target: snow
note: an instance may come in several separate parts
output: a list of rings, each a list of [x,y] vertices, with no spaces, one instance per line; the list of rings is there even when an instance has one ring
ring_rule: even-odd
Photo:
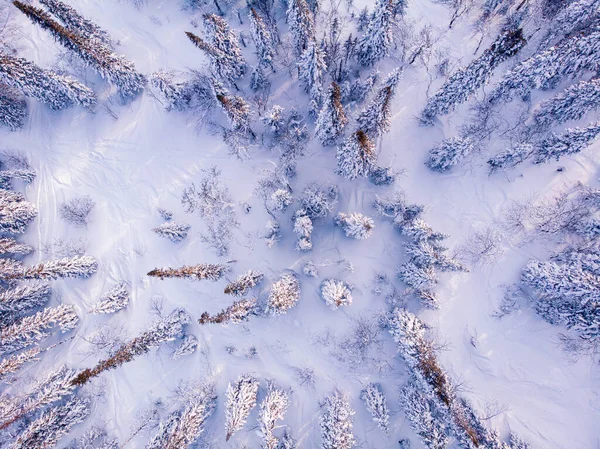
[[[405,370],[386,331],[376,355],[388,363],[380,372],[368,365],[352,370],[331,355],[358,319],[390,310],[383,297],[371,294],[375,272],[385,272],[396,286],[395,269],[406,259],[400,234],[389,222],[376,217],[372,237],[363,242],[334,231],[333,215],[352,210],[372,217],[375,195],[386,195],[395,187],[376,187],[366,179],[347,180],[335,174],[335,153],[312,139],[298,165],[293,198],[298,199],[308,182],[337,183],[341,194],[331,216],[313,220],[312,253],[295,252],[291,215],[300,205],[295,203],[280,218],[282,240],[269,249],[261,238],[270,217],[253,191],[259,178],[270,168],[277,155],[264,148],[252,148],[251,159],[240,161],[229,155],[219,136],[198,128],[191,114],[166,110],[148,91],[127,105],[98,106],[93,113],[79,107],[58,112],[32,100],[24,129],[16,133],[0,128],[0,148],[24,152],[38,175],[24,190],[26,199],[35,205],[39,213],[21,240],[39,249],[25,259],[26,266],[57,258],[57,241],[83,240],[86,252],[99,262],[98,272],[89,279],[53,281],[63,303],[74,305],[81,320],[73,340],[41,355],[42,362],[24,367],[20,375],[39,377],[63,364],[73,368],[93,367],[100,356],[88,353],[84,338],[102,323],[122,324],[130,338],[140,334],[154,321],[152,306],[161,305],[165,316],[179,306],[187,309],[194,319],[187,330],[199,339],[198,351],[172,361],[173,347],[168,345],[102,375],[105,397],[94,402],[92,417],[70,434],[77,437],[93,422],[104,422],[110,435],[123,442],[129,438],[137,413],[158,398],[168,400],[179,381],[208,377],[216,382],[218,406],[204,433],[224,445],[225,393],[228,384],[247,372],[261,380],[260,402],[269,378],[294,390],[284,422],[303,448],[320,447],[319,403],[337,388],[348,394],[354,416],[354,434],[365,448],[396,447],[398,439],[411,438],[414,447],[423,448],[398,407],[398,390],[405,380]],[[544,242],[524,245],[517,236],[503,232],[500,255],[492,263],[471,268],[469,273],[443,273],[437,290],[441,309],[419,312],[447,347],[440,353],[441,364],[463,385],[463,393],[484,415],[488,404],[497,403],[501,412],[487,423],[507,436],[510,429],[536,449],[593,448],[600,443],[600,373],[597,361],[584,357],[573,361],[556,343],[562,327],[547,325],[530,307],[501,319],[492,316],[502,300],[502,286],[518,281],[521,268],[533,257],[547,258],[553,246]],[[377,141],[378,163],[407,171],[395,184],[406,192],[408,202],[426,205],[424,219],[436,230],[449,235],[448,246],[457,247],[474,232],[498,223],[510,201],[542,197],[578,182],[598,186],[600,142],[575,155],[537,166],[525,162],[509,172],[489,176],[486,162],[493,153],[483,150],[445,174],[431,172],[424,164],[430,149],[454,135],[465,118],[465,105],[431,128],[420,127],[417,118],[425,103],[429,77],[422,68],[407,67],[392,101],[391,131]],[[203,312],[218,313],[232,303],[222,292],[228,280],[206,281],[149,278],[146,273],[155,268],[220,262],[199,236],[206,226],[199,216],[186,213],[181,203],[181,192],[215,164],[231,194],[240,228],[234,229],[230,281],[251,269],[266,274],[255,294],[265,299],[271,284],[289,269],[296,272],[301,283],[301,301],[284,315],[251,317],[247,323],[199,326],[197,320]],[[134,62],[138,72],[148,75],[162,69],[201,69],[206,62],[204,54],[189,42],[183,31],[201,32],[190,23],[190,14],[173,1],[151,0],[138,10],[125,0],[84,0],[69,3],[110,33],[117,52]],[[442,5],[425,0],[409,2],[408,16],[438,28],[453,56],[470,60],[477,44],[465,19],[448,31],[449,11]],[[62,48],[46,33],[21,15],[14,17],[23,31],[18,55],[50,69]],[[381,384],[391,410],[389,437],[378,429],[360,399],[360,391],[371,381]],[[105,292],[119,281],[130,285],[131,303],[115,315],[99,316],[86,314]],[[287,108],[308,104],[308,98],[283,69],[276,74],[270,102]],[[331,312],[319,295],[319,283],[329,277],[352,284],[352,305]],[[60,218],[59,205],[75,196],[89,195],[95,203],[86,228],[74,227]],[[151,231],[160,225],[159,207],[173,212],[173,220],[191,225],[188,237],[176,245]],[[232,437],[228,447],[258,447],[261,438],[254,431],[259,409],[255,406],[245,427]],[[104,101],[106,85],[89,70],[83,80]],[[296,368],[314,369],[314,386],[300,384]],[[310,279],[301,272],[308,257],[318,265],[319,277]],[[131,449],[144,447],[151,435],[142,433],[125,445]],[[389,58],[377,67],[384,75],[397,65]],[[354,1],[357,12],[371,1]],[[552,93],[533,92],[536,98],[550,97]],[[253,346],[259,353],[253,357],[245,356]],[[429,90],[430,95],[442,84],[437,80]],[[235,354],[226,353],[225,346],[237,347]],[[253,207],[247,215],[242,208],[245,202]]]

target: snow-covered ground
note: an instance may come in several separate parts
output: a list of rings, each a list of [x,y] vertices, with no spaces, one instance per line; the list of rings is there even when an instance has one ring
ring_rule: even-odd
[[[335,175],[335,150],[311,141],[298,165],[294,196],[309,182],[338,184],[340,191],[336,212],[360,212],[376,218],[373,237],[364,241],[348,239],[329,217],[315,224],[312,253],[295,252],[290,210],[281,221],[283,239],[271,249],[262,239],[269,216],[254,191],[259,178],[271,168],[276,155],[264,148],[252,147],[249,159],[239,160],[228,154],[222,139],[196,127],[196,121],[186,113],[169,112],[147,91],[128,105],[98,106],[93,113],[79,108],[55,112],[32,100],[26,126],[19,132],[0,131],[0,148],[25,153],[38,176],[25,190],[26,198],[37,206],[40,214],[22,239],[39,249],[25,261],[32,264],[54,255],[41,250],[71,239],[85,243],[86,253],[99,260],[100,270],[89,280],[65,280],[54,283],[62,301],[76,306],[81,319],[74,340],[44,355],[42,361],[22,371],[33,377],[63,363],[75,368],[93,366],[101,355],[88,353],[85,338],[101,324],[110,323],[133,338],[155,320],[151,309],[160,303],[166,314],[178,306],[187,309],[196,321],[205,310],[216,314],[232,302],[222,292],[226,281],[159,280],[145,275],[153,268],[218,261],[213,251],[199,238],[204,225],[198,215],[186,213],[181,203],[182,189],[201,179],[205,170],[217,165],[233,199],[239,227],[234,230],[230,279],[252,268],[265,273],[260,296],[288,269],[297,272],[301,281],[302,295],[298,306],[282,317],[261,316],[239,325],[191,325],[189,332],[197,336],[201,346],[196,354],[173,361],[167,346],[102,375],[97,388],[104,389],[88,422],[101,422],[122,444],[129,438],[138,412],[160,398],[170,406],[174,389],[180,381],[213,377],[219,397],[217,411],[208,424],[208,433],[221,445],[224,440],[224,394],[228,383],[242,373],[254,373],[264,386],[267,378],[293,389],[292,404],[284,422],[305,448],[319,447],[319,402],[337,386],[349,394],[355,411],[355,433],[364,448],[397,447],[397,440],[410,437],[415,447],[422,447],[397,405],[398,389],[407,375],[387,331],[379,333],[370,364],[351,366],[339,359],[340,344],[362,318],[375,321],[391,307],[372,291],[375,273],[386,273],[395,284],[396,268],[405,257],[401,238],[391,224],[376,216],[372,206],[375,196],[390,193],[395,187],[377,187],[365,180],[347,181]],[[600,446],[600,374],[597,361],[586,357],[573,361],[558,345],[559,326],[550,326],[528,308],[500,319],[493,317],[503,296],[503,285],[516,282],[524,264],[532,257],[546,258],[553,248],[541,241],[523,245],[519,237],[502,230],[498,255],[488,264],[471,267],[469,272],[444,274],[438,290],[442,309],[418,314],[435,329],[445,347],[439,357],[481,414],[495,415],[488,424],[506,435],[510,429],[537,449],[591,449]],[[448,174],[433,173],[423,164],[428,150],[442,139],[453,136],[466,115],[464,107],[434,127],[422,128],[415,119],[425,103],[428,77],[422,68],[406,67],[394,100],[392,130],[378,142],[379,160],[405,172],[396,183],[410,202],[426,205],[425,219],[436,229],[449,235],[448,246],[459,247],[474,233],[501,222],[504,208],[512,201],[538,198],[577,182],[597,186],[600,142],[575,156],[543,165],[524,164],[506,174],[488,175],[486,154],[477,154]],[[118,51],[134,62],[139,71],[148,75],[161,69],[201,69],[205,63],[202,53],[189,42],[183,32],[192,29],[192,13],[173,1],[152,0],[138,9],[123,0],[82,0],[71,4],[110,33]],[[448,31],[448,8],[426,0],[409,4],[408,17],[439,29],[451,54],[469,60],[476,46],[467,19]],[[48,68],[54,64],[61,47],[45,32],[21,15],[15,17],[21,33],[19,55]],[[358,395],[369,381],[381,382],[393,412],[390,436],[386,436],[373,424]],[[130,283],[133,302],[124,310],[108,317],[86,314],[100,296],[119,281]],[[318,295],[319,283],[330,276],[353,284],[353,305],[332,312]],[[65,223],[58,214],[60,203],[87,194],[96,202],[87,227],[77,228]],[[269,104],[306,105],[306,96],[284,72],[277,73]],[[157,207],[173,211],[175,221],[192,225],[189,236],[178,244],[159,237],[151,229],[162,223]],[[259,447],[254,410],[247,425],[227,443],[227,447]],[[320,266],[318,279],[302,275],[303,262],[310,258]],[[296,369],[314,369],[314,386],[300,384]],[[88,71],[87,85],[99,92],[107,86]],[[144,447],[149,436],[141,433],[124,447]],[[384,74],[395,67],[391,60],[378,69]],[[354,3],[357,10],[371,2]]]

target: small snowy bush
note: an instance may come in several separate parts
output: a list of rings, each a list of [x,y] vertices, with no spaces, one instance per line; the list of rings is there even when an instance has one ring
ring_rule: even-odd
[[[362,240],[369,238],[372,234],[374,227],[374,222],[371,218],[359,213],[355,213],[348,215],[342,213],[338,213],[334,220],[336,225],[342,227],[347,237],[350,237],[355,239]]]
[[[179,242],[186,238],[189,230],[191,226],[170,221],[163,224],[153,229],[153,231],[159,235],[159,236],[167,238],[174,242]]]
[[[88,217],[95,204],[93,200],[88,196],[85,196],[73,199],[61,205],[59,211],[62,218],[66,221],[76,226],[87,226],[89,218]]]
[[[242,374],[235,383],[229,383],[226,395],[227,397],[225,407],[226,420],[225,424],[226,434],[226,442],[238,431],[244,426],[251,411],[256,404],[259,381],[251,375]]]
[[[360,396],[373,419],[384,433],[388,434],[389,430],[389,411],[386,398],[378,384],[369,383],[366,388],[362,390]]]
[[[129,304],[130,298],[130,294],[128,290],[126,282],[120,282],[120,283],[108,291],[90,311],[90,313],[101,314],[107,314],[116,312],[124,308]]]
[[[320,289],[321,297],[332,310],[336,310],[338,307],[351,305],[352,299],[351,287],[344,281],[333,279],[327,279],[322,282]]]
[[[295,306],[300,298],[300,284],[297,277],[292,273],[284,275],[276,282],[272,286],[268,301],[268,309],[274,314],[281,314],[285,313],[290,309]]]

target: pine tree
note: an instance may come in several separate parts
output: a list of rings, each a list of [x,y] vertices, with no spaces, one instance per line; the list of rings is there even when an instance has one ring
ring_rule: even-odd
[[[378,92],[375,98],[370,103],[361,113],[357,119],[358,127],[373,139],[380,135],[389,131],[391,124],[391,103],[401,76],[401,69],[396,69],[389,75]]]
[[[48,105],[51,109],[59,110],[71,107],[76,104],[88,107],[95,105],[97,100],[94,92],[71,77],[59,75],[53,72],[42,69],[33,63],[24,59],[11,56],[0,52],[0,80],[8,85],[18,89],[25,95],[36,99]]]
[[[0,238],[0,255],[4,255],[23,256],[29,254],[33,251],[33,248],[29,245],[17,242],[16,240],[10,237]]]
[[[50,13],[58,17],[68,28],[77,32],[93,40],[97,40],[103,44],[109,46],[111,45],[111,40],[109,34],[94,23],[80,15],[75,9],[64,3],[59,0],[40,0],[40,3],[46,7]]]
[[[186,326],[192,319],[184,309],[177,309],[166,317],[160,319],[151,325],[149,329],[137,337],[124,344],[110,358],[99,361],[95,367],[82,370],[77,375],[72,382],[73,385],[79,386],[83,385],[93,378],[106,371],[117,368],[123,364],[133,360],[137,356],[147,353],[153,347],[157,347],[166,342],[173,341],[184,336]]]
[[[222,277],[229,269],[228,265],[218,264],[197,264],[199,265],[185,266],[175,269],[170,268],[160,269],[155,269],[149,272],[147,276],[158,277],[161,279],[170,278],[190,278],[196,280],[201,280],[206,279],[212,281],[216,281]]]
[[[352,430],[353,426],[353,416],[355,413],[349,404],[347,396],[341,392],[337,390],[326,398],[322,407],[322,411],[319,422],[321,431],[322,445],[322,449],[352,449],[356,443]]]
[[[182,357],[192,354],[197,350],[198,346],[198,342],[197,338],[193,335],[186,335],[182,340],[180,344],[177,348],[172,355],[172,359],[176,360]]]
[[[231,282],[225,287],[224,292],[226,294],[230,294],[236,296],[243,296],[247,293],[262,281],[265,275],[262,272],[254,270],[250,270],[243,275],[239,276],[235,281]]]
[[[574,36],[581,32],[600,31],[600,5],[599,0],[580,0],[572,2],[558,14],[554,18],[551,24],[546,31],[546,35],[540,44],[540,48],[547,48],[556,41],[565,37]]]
[[[170,415],[166,421],[161,423],[158,431],[147,447],[147,449],[184,449],[190,446],[204,432],[205,422],[214,412],[216,405],[216,395],[213,388],[210,387],[195,397],[191,399],[191,403],[182,409]]]
[[[252,376],[247,374],[242,374],[233,385],[230,381],[227,389],[226,412],[226,421],[225,425],[226,433],[226,442],[238,431],[243,427],[252,409],[256,404],[257,394],[259,386],[258,380]]]
[[[274,42],[270,31],[262,18],[252,6],[250,9],[249,17],[251,28],[252,37],[254,41],[259,62],[259,66],[268,66],[273,67],[274,49]]]
[[[61,305],[56,307],[44,309],[36,314],[25,317],[8,326],[4,327],[0,330],[0,353],[5,354],[17,351],[28,347],[38,341],[45,339],[53,328],[60,328],[61,332],[67,332],[75,328],[79,320],[73,305]]]
[[[211,316],[208,312],[204,312],[199,319],[199,324],[222,324],[230,322],[234,324],[238,324],[249,319],[250,316],[256,314],[256,307],[257,303],[256,299],[250,298],[252,299],[244,299],[236,301],[226,309],[215,315]]]
[[[342,306],[347,306],[352,304],[352,299],[351,286],[343,281],[335,279],[326,279],[321,283],[320,290],[320,294],[322,298],[333,311]]]
[[[578,120],[587,113],[596,109],[600,108],[600,79],[596,78],[589,81],[580,81],[579,83],[569,86],[565,91],[542,103],[540,107],[534,114],[534,119],[539,126],[546,128],[554,124],[560,124],[572,120]]]
[[[339,86],[333,81],[330,87],[329,87],[325,101],[316,121],[315,134],[323,146],[334,144],[336,139],[342,135],[344,129],[348,122],[344,108],[341,102],[341,91]]]
[[[34,347],[24,351],[10,356],[3,359],[0,363],[0,379],[2,379],[8,375],[13,374],[20,370],[27,362],[37,361],[39,360],[38,356],[43,350],[39,347]]]
[[[524,99],[528,99],[532,89],[550,89],[554,87],[565,77],[574,76],[585,71],[598,71],[600,67],[597,54],[600,50],[600,31],[587,33],[564,39],[557,45],[535,54],[517,65],[503,76],[495,89],[488,98],[490,103],[494,104],[503,101],[509,101],[515,93],[519,95]]]
[[[277,449],[279,441],[273,433],[278,420],[283,420],[290,402],[289,393],[271,381],[267,381],[267,393],[260,405],[260,410],[258,419],[259,425],[259,434],[264,442],[262,446],[265,449]]]
[[[430,150],[426,164],[430,169],[441,173],[446,172],[453,166],[457,164],[470,154],[474,152],[474,146],[472,140],[468,138],[453,137],[455,138],[446,139],[439,145]]]
[[[557,160],[566,155],[575,154],[581,151],[591,144],[594,139],[600,134],[600,122],[596,122],[585,128],[577,128],[568,129],[564,132],[560,134],[553,134],[540,143],[536,148],[533,154],[533,160],[534,164],[538,164],[546,162],[551,159],[555,158]]]
[[[367,67],[372,66],[377,62],[387,56],[392,48],[393,42],[394,6],[394,0],[377,0],[374,7],[374,10],[369,20],[366,31],[358,42],[357,55],[358,62],[363,66]]]
[[[25,232],[26,228],[37,215],[35,207],[24,199],[23,195],[12,192],[4,189],[0,189],[0,232],[12,234],[21,234]]]
[[[170,240],[174,242],[179,242],[186,238],[189,230],[191,226],[186,224],[182,224],[175,222],[171,221],[162,224],[152,230],[157,234],[162,237],[168,238]]]
[[[240,65],[237,61],[233,60],[227,55],[211,44],[204,40],[200,37],[190,32],[186,32],[186,35],[193,44],[208,55],[211,64],[216,75],[224,82],[230,83],[235,86],[235,81],[241,77],[242,77],[245,71],[245,65]]]
[[[13,131],[17,130],[23,127],[27,116],[27,103],[16,90],[5,84],[0,83],[0,123]]]
[[[289,0],[287,12],[287,22],[293,38],[295,54],[299,56],[306,50],[310,42],[315,40],[315,26],[314,17],[306,1],[307,0]]]
[[[435,95],[429,99],[421,117],[422,124],[432,124],[435,117],[441,114],[446,114],[455,109],[457,105],[463,103],[489,80],[494,70],[498,65],[516,54],[525,45],[526,41],[523,36],[522,28],[507,31],[499,36],[491,46],[478,58],[473,61],[466,67],[458,71],[449,78]]]
[[[358,177],[366,177],[375,166],[376,161],[375,146],[364,131],[358,130],[346,139],[343,144],[338,147],[337,154],[337,174],[349,179],[354,179]]]
[[[116,286],[107,291],[98,302],[94,305],[90,311],[90,313],[99,314],[108,314],[116,312],[126,307],[130,301],[130,295],[127,284],[124,282],[119,282]]]
[[[18,272],[6,274],[1,273],[0,278],[9,279],[33,279],[52,280],[62,278],[71,278],[76,277],[87,278],[94,274],[98,269],[98,265],[95,259],[89,256],[76,256],[69,258],[64,258],[53,261],[46,261],[30,267],[26,267]]]
[[[327,69],[323,51],[315,40],[310,40],[300,57],[298,64],[299,73],[298,78],[304,89],[310,95],[310,104],[309,109],[312,113],[316,113],[322,101],[322,87],[324,76]]]
[[[236,79],[240,78],[246,72],[246,64],[239,45],[237,36],[230,28],[224,19],[214,14],[203,14],[203,20],[206,32],[207,43],[212,48],[216,50],[215,56],[217,55],[222,60],[217,63],[225,67],[226,76],[224,80],[232,82]]]
[[[292,308],[296,305],[300,298],[300,284],[296,275],[292,273],[289,273],[284,275],[276,282],[272,285],[268,300],[268,309],[275,315],[287,313]]]
[[[348,215],[339,212],[334,219],[335,224],[343,229],[347,237],[356,238],[354,239],[363,240],[369,238],[372,234],[374,227],[375,227],[374,222],[371,218],[359,213],[355,213]]]
[[[143,75],[136,72],[134,65],[123,57],[117,55],[105,44],[97,40],[84,35],[72,29],[64,27],[43,10],[24,3],[18,0],[14,0],[13,4],[34,22],[51,33],[57,41],[78,56],[88,65],[98,72],[102,78],[106,79],[108,83],[117,86],[122,97],[129,98],[136,96],[144,89],[147,80]]]
[[[387,399],[382,390],[380,384],[369,383],[361,392],[361,398],[365,404],[365,406],[380,429],[387,435],[389,431],[389,411],[387,403]]]
[[[534,148],[531,144],[523,143],[525,144],[519,144],[506,150],[502,151],[492,158],[488,160],[491,172],[502,169],[508,168],[512,168],[523,162],[532,155]]]
[[[51,289],[48,283],[34,283],[32,284],[26,284],[14,287],[0,292],[0,317],[4,314],[10,314],[14,316],[24,311],[30,310],[43,305],[48,301],[51,295]]]
[[[91,412],[89,399],[82,399],[75,397],[63,404],[58,405],[42,413],[40,417],[30,423],[26,428],[9,447],[11,449],[20,449],[47,448],[54,447],[60,438],[69,433],[73,426],[85,420]]]
[[[214,86],[215,94],[218,104],[225,113],[234,131],[243,135],[249,135],[254,138],[256,137],[250,126],[251,111],[248,103],[240,96],[234,96],[218,82],[215,79]]]

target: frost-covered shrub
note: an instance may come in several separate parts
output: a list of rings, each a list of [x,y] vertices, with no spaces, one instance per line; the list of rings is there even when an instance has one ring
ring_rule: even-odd
[[[344,231],[347,237],[350,237],[355,239],[362,240],[369,238],[372,234],[374,227],[375,227],[374,222],[371,218],[359,213],[353,213],[349,215],[342,213],[338,213],[334,220],[335,225],[341,227]]]
[[[307,216],[305,211],[302,209],[295,213],[294,226],[293,230],[297,236],[296,249],[300,251],[308,251],[312,249],[312,242],[311,237],[313,229],[313,224],[311,218]]]
[[[387,186],[393,184],[396,180],[398,173],[393,170],[391,166],[383,167],[376,166],[370,171],[369,175],[369,179],[374,185],[379,186]]]
[[[174,242],[179,242],[186,238],[189,230],[191,226],[186,224],[182,224],[175,222],[171,221],[160,225],[152,230],[160,236],[167,238]]]
[[[321,297],[332,310],[336,310],[338,307],[351,305],[352,301],[352,294],[350,285],[343,281],[334,279],[326,279],[321,283],[320,290]]]
[[[301,203],[306,215],[313,220],[317,218],[327,217],[331,212],[338,198],[338,190],[336,186],[332,186],[328,188],[323,188],[313,183],[305,188],[301,199]]]
[[[262,281],[265,275],[259,271],[254,270],[250,270],[243,275],[239,276],[235,281],[231,282],[225,287],[224,292],[226,294],[230,294],[236,296],[243,296],[247,293]]]
[[[260,405],[260,410],[258,419],[259,427],[258,433],[263,441],[263,448],[268,449],[278,449],[279,440],[274,436],[273,431],[278,421],[283,420],[290,402],[289,392],[276,385],[273,381],[268,381],[267,386],[267,393]]]
[[[266,225],[267,229],[264,239],[268,247],[271,248],[278,242],[279,242],[281,238],[281,234],[280,225],[277,221],[269,220]]]
[[[59,211],[61,218],[62,218],[69,223],[76,226],[87,226],[89,219],[89,215],[96,203],[88,196],[82,196],[61,204]]]
[[[373,419],[373,420],[384,433],[388,434],[389,430],[389,411],[386,397],[382,391],[381,386],[370,382],[361,392],[360,396]]]
[[[280,211],[285,211],[290,204],[291,206],[293,199],[291,194],[288,190],[282,189],[277,189],[271,196],[271,201],[273,209]]]
[[[319,422],[321,431],[322,445],[322,449],[352,449],[355,445],[356,441],[353,433],[353,416],[355,413],[349,403],[347,396],[340,391],[336,391],[325,399],[322,410]]]
[[[445,140],[438,146],[430,150],[426,164],[431,170],[439,172],[446,172],[453,166],[464,160],[465,157],[474,152],[474,145],[470,138],[460,138],[456,137]]]
[[[375,3],[373,11],[368,20],[367,27],[357,46],[357,59],[360,64],[365,67],[371,66],[389,54],[392,49],[393,44],[394,6],[392,1],[379,0]]]
[[[181,342],[177,349],[173,352],[172,357],[175,360],[193,353],[197,350],[198,344],[198,339],[193,335],[191,334],[184,337]]]
[[[239,377],[235,383],[229,383],[227,390],[226,410],[226,420],[225,424],[226,436],[226,442],[238,431],[243,427],[247,420],[249,414],[256,404],[259,381],[254,377],[248,374],[244,374]]]
[[[179,111],[194,110],[208,110],[214,105],[215,101],[209,77],[198,72],[180,73],[169,71],[159,71],[151,75],[151,84],[160,94],[164,101],[166,110],[174,109]]]
[[[243,322],[248,320],[250,316],[256,314],[256,307],[257,303],[256,299],[243,299],[233,303],[230,307],[213,316],[209,315],[208,312],[204,312],[199,319],[199,324],[206,324],[210,323],[217,324],[221,324],[230,322],[236,324]]]
[[[379,77],[379,73],[375,72],[367,77],[364,81],[359,78],[355,79],[351,84],[349,81],[344,82],[341,87],[342,99],[342,103],[346,104],[349,103],[362,103],[372,90]]]
[[[127,284],[125,282],[121,282],[112,288],[104,295],[102,297],[99,302],[94,305],[90,311],[90,313],[103,314],[107,314],[116,312],[126,307],[130,301],[130,295]]]
[[[316,264],[311,260],[307,260],[304,265],[303,268],[303,274],[309,277],[313,277],[314,278],[318,277],[318,268]]]
[[[284,275],[276,282],[272,286],[268,300],[268,309],[274,314],[283,314],[296,305],[300,298],[300,284],[298,279],[294,273],[289,273]]]

